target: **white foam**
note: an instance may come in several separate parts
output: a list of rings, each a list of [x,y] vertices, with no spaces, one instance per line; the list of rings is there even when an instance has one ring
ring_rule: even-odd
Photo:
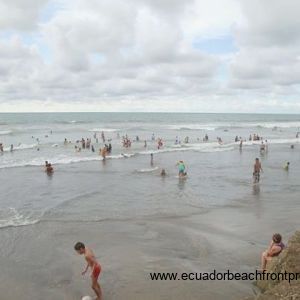
[[[90,296],[84,296],[83,295],[82,300],[92,300],[94,299]]]
[[[2,130],[4,131],[0,131],[0,135],[8,135],[12,133],[12,131],[10,130]]]
[[[137,170],[137,172],[142,173],[152,172],[158,170],[159,168],[160,167],[155,167],[153,168],[143,169]]]
[[[178,124],[174,125],[168,125],[164,126],[168,129],[175,130],[207,130],[212,131],[216,129],[215,127],[209,124]]]
[[[221,129],[242,128],[261,128],[274,129],[279,128],[277,129],[284,128],[300,128],[300,121],[293,121],[289,122],[289,121],[284,122],[280,121],[276,122],[263,122],[260,121],[256,122],[220,122],[210,123],[202,124],[204,123],[192,124],[173,124],[163,125],[163,127],[168,129],[175,130],[204,130],[213,131],[217,129]]]
[[[92,128],[94,129],[90,129],[89,132],[103,132],[101,131],[106,132],[115,132],[119,131],[119,129],[109,128]]]
[[[32,149],[38,146],[36,145],[38,144],[19,144],[18,146],[14,146],[13,149],[14,150],[21,150]],[[6,147],[5,146],[4,151],[10,151],[10,147]]]
[[[32,220],[28,217],[26,217],[15,209],[16,208],[7,208],[6,211],[0,211],[1,212],[0,217],[0,228],[13,227],[23,226],[36,224],[37,222],[38,224],[39,220]]]

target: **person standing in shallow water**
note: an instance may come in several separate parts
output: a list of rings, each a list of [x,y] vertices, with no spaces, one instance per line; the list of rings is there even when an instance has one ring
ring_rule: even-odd
[[[150,155],[150,163],[152,167],[154,163],[154,156],[152,152]]]
[[[178,176],[181,177],[185,177],[187,175],[185,171],[186,168],[184,163],[181,159],[177,164],[178,168]]]
[[[260,158],[256,158],[255,161],[253,173],[254,183],[259,183],[260,179],[260,172],[263,171],[260,160],[258,159]]]

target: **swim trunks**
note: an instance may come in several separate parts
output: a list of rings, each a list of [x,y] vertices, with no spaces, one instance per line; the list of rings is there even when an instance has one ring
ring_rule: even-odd
[[[253,175],[255,179],[255,180],[259,181],[260,179],[260,173],[256,171],[256,172],[253,173]]]
[[[101,266],[98,264],[94,266],[91,277],[95,278],[97,280],[101,272]]]

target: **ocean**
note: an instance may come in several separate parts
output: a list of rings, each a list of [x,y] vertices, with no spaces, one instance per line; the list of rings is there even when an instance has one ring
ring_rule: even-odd
[[[0,115],[0,142],[5,150],[0,155],[0,236],[1,240],[0,261],[1,270],[0,279],[1,300],[18,298],[27,299],[78,299],[90,293],[89,278],[80,275],[84,265],[82,258],[77,256],[72,247],[79,239],[93,248],[103,268],[101,282],[106,299],[239,299],[256,293],[252,282],[194,282],[150,281],[149,272],[200,272],[214,270],[252,271],[259,267],[261,251],[266,248],[273,233],[281,232],[285,240],[299,227],[300,189],[300,139],[295,136],[300,130],[300,115],[242,114],[213,114],[137,113],[13,113]],[[258,185],[252,185],[253,164],[256,157],[260,158],[264,172]],[[76,141],[89,138],[96,152],[84,148],[78,153],[75,148]],[[187,168],[187,179],[178,178],[176,162],[183,159]],[[260,152],[261,141],[249,141],[249,136],[256,134],[267,141],[268,151]],[[105,143],[112,145],[112,151],[104,162],[98,153]],[[54,166],[54,173],[49,177],[44,170],[45,161],[49,161]],[[124,148],[121,139],[126,136],[132,141],[131,147]],[[235,140],[236,136],[245,140],[241,149]],[[157,138],[162,138],[163,146],[158,150]],[[290,162],[289,172],[283,169],[285,162]],[[159,175],[162,168],[168,173],[164,178]],[[149,158],[152,152],[154,160],[152,165]],[[102,131],[106,137],[104,143],[101,137]],[[208,141],[202,141],[207,133]]]

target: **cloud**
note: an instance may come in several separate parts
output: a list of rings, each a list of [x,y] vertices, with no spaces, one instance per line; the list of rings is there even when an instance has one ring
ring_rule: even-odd
[[[2,30],[4,29],[9,30],[13,29],[20,30],[31,30],[35,28],[39,17],[39,13],[49,0],[8,0],[10,1],[4,0],[0,0],[0,29]]]
[[[288,110],[299,110],[297,99],[299,95],[300,65],[300,28],[297,13],[300,5],[296,0],[250,1],[225,0],[221,3],[227,9],[221,10],[219,0],[131,0],[127,1],[119,0],[32,0],[26,1],[0,1],[0,108],[6,110],[42,109],[93,110],[152,110],[157,109],[187,111],[239,111],[263,109],[267,111]]]
[[[239,48],[239,52],[235,56],[232,61],[230,67],[231,76],[230,87],[247,90],[248,89],[263,88],[268,91],[275,90],[282,85],[289,89],[291,88],[288,86],[299,85],[300,81],[300,62],[299,58],[300,48],[300,21],[298,12],[300,8],[300,4],[297,0],[285,1],[281,0],[271,1],[242,1],[242,7],[246,22],[245,22],[235,29],[236,40]],[[293,93],[296,90],[292,89]]]

